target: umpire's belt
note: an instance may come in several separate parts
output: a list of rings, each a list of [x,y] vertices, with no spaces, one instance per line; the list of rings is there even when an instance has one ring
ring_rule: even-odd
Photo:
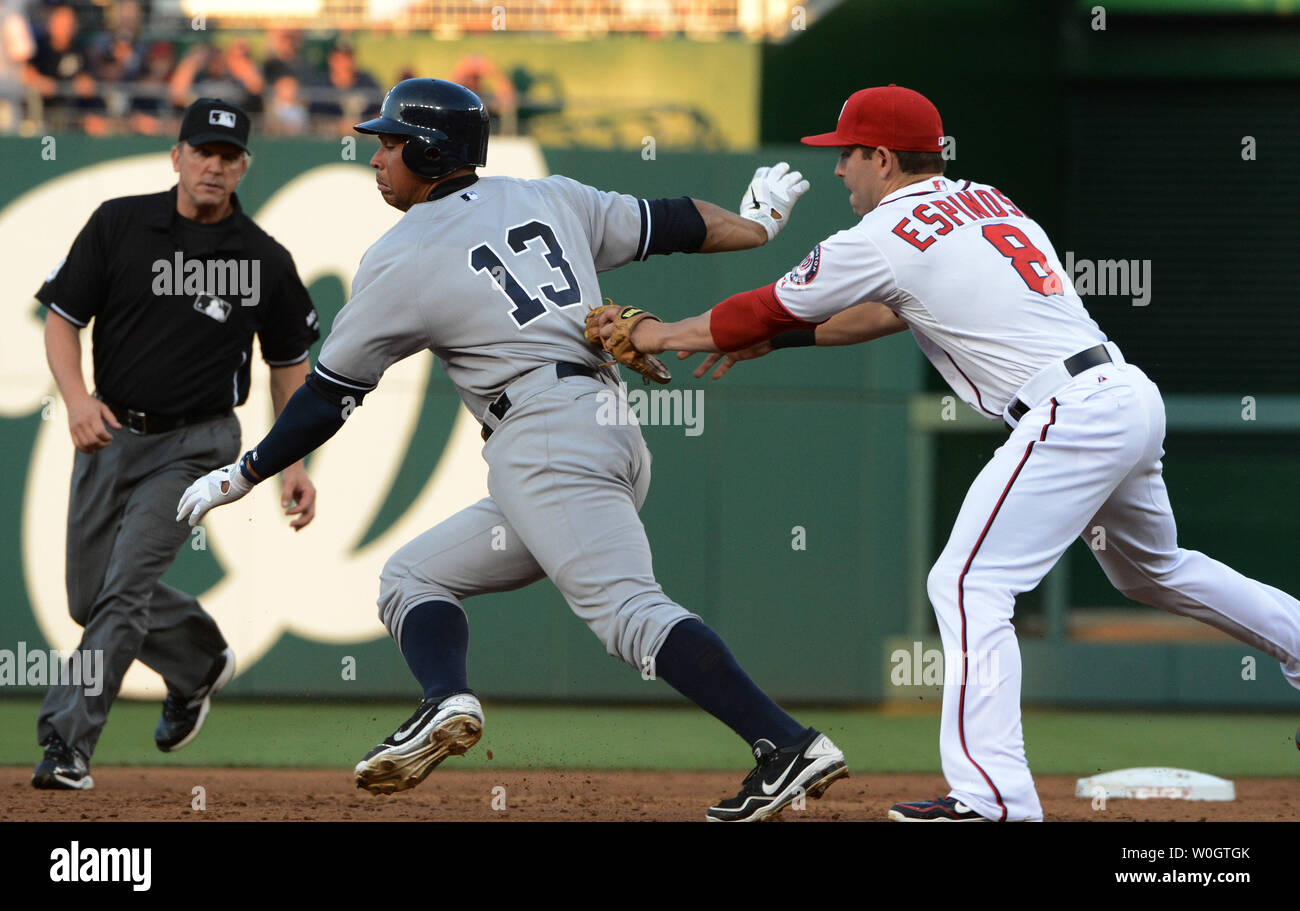
[[[1120,365],[1126,363],[1114,342],[1105,342],[1053,363],[1025,383],[1004,410],[1004,422],[1009,430],[1013,430],[1028,411],[1053,395],[1072,378],[1090,369],[1109,363]]]
[[[170,415],[143,412],[125,408],[104,399],[96,392],[95,397],[100,399],[111,411],[121,425],[130,432],[137,435],[146,435],[169,432],[187,426],[227,417],[232,414],[232,409],[226,408],[221,410],[190,414]]]
[[[584,365],[564,362],[560,362],[553,365],[544,365],[525,374],[511,383],[506,390],[489,405],[483,417],[481,435],[484,442],[488,439],[513,405],[509,392],[515,392],[516,401],[521,401],[524,395],[568,377],[577,376],[592,378],[609,377],[604,371]],[[553,380],[550,370],[554,369]]]

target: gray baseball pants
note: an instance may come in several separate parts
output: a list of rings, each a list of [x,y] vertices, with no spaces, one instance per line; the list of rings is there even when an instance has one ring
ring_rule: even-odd
[[[417,604],[437,600],[459,604],[472,595],[518,589],[548,575],[572,609],[604,644],[608,653],[639,670],[647,669],[675,623],[695,616],[671,600],[654,579],[650,547],[637,513],[649,490],[651,457],[637,424],[609,422],[608,415],[628,413],[612,404],[627,391],[616,379],[573,376],[557,380],[553,364],[532,371],[506,389],[512,406],[486,443],[483,454],[489,465],[488,497],[463,510],[406,544],[391,557],[382,572],[378,614],[400,646],[405,614]]]
[[[197,688],[227,644],[215,623],[194,598],[159,581],[190,534],[189,526],[175,519],[177,501],[193,479],[239,457],[241,432],[238,420],[232,415],[162,433],[139,436],[124,429],[115,431],[110,445],[91,454],[77,452],[72,476],[67,532],[66,583],[70,615],[84,630],[78,649],[103,651],[103,679],[97,695],[86,695],[91,686],[53,685],[40,710],[37,725],[38,743],[56,733],[65,743],[91,757],[128,667],[137,658],[162,676],[171,692],[188,693]]]

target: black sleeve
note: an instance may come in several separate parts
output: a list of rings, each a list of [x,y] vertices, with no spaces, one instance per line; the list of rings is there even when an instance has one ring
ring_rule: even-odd
[[[313,385],[310,378],[293,394],[265,438],[244,456],[240,463],[249,467],[262,479],[268,479],[303,458],[327,441],[341,428],[355,406],[339,404]],[[245,472],[245,477],[252,481],[258,480]]]
[[[102,204],[92,215],[74,241],[67,256],[57,264],[35,296],[40,302],[79,327],[85,327],[102,308],[107,285],[107,245],[105,241],[109,218]]]
[[[679,252],[693,253],[699,250],[707,235],[706,225],[694,203],[688,196],[680,198],[647,200],[648,214],[647,222],[650,234],[646,244],[646,255]]]
[[[271,299],[266,302],[266,314],[258,334],[263,358],[270,367],[286,366],[300,362],[306,357],[309,349],[319,338],[319,319],[310,297],[299,276],[290,254],[282,250],[283,260],[276,265],[280,275]]]

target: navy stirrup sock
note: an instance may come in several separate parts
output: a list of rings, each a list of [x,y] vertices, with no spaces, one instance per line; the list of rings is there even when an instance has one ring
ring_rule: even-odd
[[[673,627],[655,659],[654,673],[729,727],[750,745],[765,737],[778,747],[788,746],[806,736],[808,731],[772,701],[746,674],[722,639],[704,623],[692,618],[680,622]]]
[[[461,607],[446,601],[430,601],[418,604],[409,610],[402,623],[400,649],[410,669],[420,684],[426,699],[441,699],[454,693],[468,691],[466,660],[469,632],[467,619]]]

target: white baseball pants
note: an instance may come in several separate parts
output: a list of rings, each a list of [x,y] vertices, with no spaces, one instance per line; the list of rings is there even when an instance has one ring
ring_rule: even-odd
[[[1093,550],[1111,583],[1129,598],[1205,622],[1278,659],[1287,680],[1300,689],[1300,602],[1284,592],[1246,577],[1205,555],[1178,547],[1175,521],[1161,473],[1165,427],[1164,406],[1157,387],[1139,368],[1121,361],[1110,345],[1118,361],[1084,371],[1032,406],[970,487],[948,542],[929,575],[928,588],[945,649],[946,668],[941,735],[942,766],[952,796],[991,820],[1041,821],[1042,811],[1025,755],[1020,710],[1021,662],[1012,619],[1016,596],[1036,587],[1077,535],[1091,541],[1095,527],[1104,528],[1105,547]]]

